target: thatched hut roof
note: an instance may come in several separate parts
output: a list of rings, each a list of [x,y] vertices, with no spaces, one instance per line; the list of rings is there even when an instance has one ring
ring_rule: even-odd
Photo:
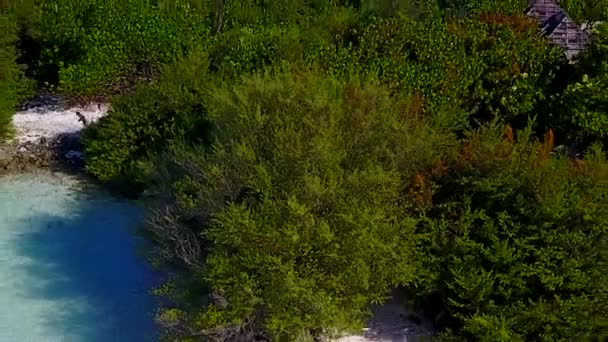
[[[580,28],[559,5],[557,1],[553,0],[529,0],[525,14],[537,20],[541,29],[543,34],[553,43],[563,48],[566,52],[567,57],[571,59],[575,57],[585,49],[591,38],[589,34]]]

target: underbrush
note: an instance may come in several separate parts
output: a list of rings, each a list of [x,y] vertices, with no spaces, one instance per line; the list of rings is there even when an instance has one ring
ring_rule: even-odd
[[[5,138],[12,133],[11,121],[12,117],[20,100],[31,92],[31,83],[26,80],[23,76],[23,67],[17,63],[17,52],[15,46],[17,39],[17,28],[14,13],[0,4],[0,138]]]
[[[16,75],[18,71],[15,61],[15,51],[10,47],[16,38],[14,34],[14,27],[11,27],[11,22],[7,15],[0,13],[0,137],[4,137],[9,133],[10,129],[11,119],[16,103],[17,94],[14,88]]]
[[[100,96],[106,94],[123,93],[133,88],[138,81],[149,81],[155,78],[162,65],[169,63],[194,48],[208,45],[210,38],[206,17],[191,6],[188,1],[175,1],[165,4],[144,0],[113,1],[109,0],[96,2],[82,1],[45,0],[22,4],[20,8],[20,48],[23,52],[22,62],[28,65],[28,76],[38,81],[41,86],[56,88],[67,95],[82,97]]]
[[[608,327],[607,267],[605,261],[608,244],[608,211],[606,191],[608,165],[603,151],[598,146],[589,151],[585,161],[571,161],[565,156],[551,156],[553,137],[550,131],[543,143],[529,142],[530,132],[522,132],[516,141],[499,129],[487,129],[472,134],[465,142],[458,154],[444,164],[445,174],[439,177],[422,177],[414,182],[414,186],[434,188],[421,215],[423,223],[419,232],[425,236],[424,248],[421,255],[425,258],[426,284],[418,289],[423,303],[435,303],[425,307],[439,328],[452,330],[441,335],[441,340],[494,341],[560,341],[571,340],[590,341],[604,337]]]
[[[210,128],[207,119],[206,96],[211,76],[207,76],[208,60],[203,52],[191,54],[179,63],[167,65],[163,74],[154,84],[142,84],[131,94],[116,98],[108,115],[86,130],[83,135],[84,146],[87,157],[87,171],[101,180],[111,183],[131,195],[139,195],[149,184],[148,176],[154,167],[151,160],[157,155],[169,150],[171,146],[183,143],[202,145],[206,145]]]
[[[599,141],[608,147],[608,22],[597,26],[593,28],[594,42],[585,53],[580,56],[576,66],[576,72],[561,97],[559,103],[564,108],[556,120],[556,126],[567,127],[563,130],[570,140],[587,145]],[[608,7],[605,13],[608,17]]]

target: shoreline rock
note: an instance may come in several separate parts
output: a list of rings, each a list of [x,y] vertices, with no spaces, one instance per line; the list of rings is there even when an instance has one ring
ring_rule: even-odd
[[[50,140],[43,138],[37,141],[29,141],[20,143],[10,142],[0,143],[0,175],[18,172],[25,172],[43,169],[48,169],[52,171],[58,171],[75,172],[82,171],[84,164],[82,153],[78,149],[74,149],[74,144],[79,143],[78,139],[76,140],[72,137],[61,136]]]

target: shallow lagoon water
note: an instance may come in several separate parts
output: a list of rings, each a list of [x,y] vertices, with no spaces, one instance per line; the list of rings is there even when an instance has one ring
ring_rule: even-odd
[[[141,342],[157,340],[153,320],[155,302],[148,292],[156,277],[139,253],[142,242],[135,237],[134,229],[141,218],[141,210],[131,202],[115,198],[95,189],[82,189],[82,183],[73,177],[45,174],[26,174],[0,177],[0,342],[107,342]]]

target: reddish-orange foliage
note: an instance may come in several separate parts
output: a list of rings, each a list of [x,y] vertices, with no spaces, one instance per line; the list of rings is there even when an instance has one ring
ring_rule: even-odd
[[[423,174],[418,171],[414,176],[411,185],[411,195],[412,199],[416,206],[420,208],[427,207],[432,205],[432,191]]]
[[[586,166],[583,160],[577,159],[576,159],[572,161],[572,165],[574,170],[576,174],[581,174],[585,173],[586,169]]]
[[[419,90],[416,90],[414,93],[410,102],[409,113],[412,114],[416,115],[422,113],[424,102],[423,96]]]
[[[512,143],[514,142],[514,135],[512,127],[509,125],[508,124],[505,128],[503,135],[504,138],[507,142]]]
[[[479,19],[480,22],[490,25],[499,25],[508,26],[512,28],[518,32],[522,32],[536,29],[536,23],[529,18],[523,15],[507,15],[495,12],[487,12],[480,14]]]
[[[473,149],[470,142],[465,142],[459,154],[456,162],[459,167],[466,167],[470,162],[473,158]]]
[[[414,176],[413,183],[413,187],[418,189],[423,188],[425,184],[425,180],[424,175],[423,175],[419,172],[417,172]]]
[[[554,146],[554,134],[553,129],[549,129],[545,136],[545,144],[549,150],[553,150]]]
[[[549,129],[545,135],[544,142],[540,145],[539,150],[539,158],[540,160],[544,160],[548,158],[554,147],[554,134],[552,129]]]
[[[438,159],[434,165],[432,170],[432,174],[437,177],[440,177],[445,175],[446,173],[447,175],[447,168],[444,163],[442,159]]]

